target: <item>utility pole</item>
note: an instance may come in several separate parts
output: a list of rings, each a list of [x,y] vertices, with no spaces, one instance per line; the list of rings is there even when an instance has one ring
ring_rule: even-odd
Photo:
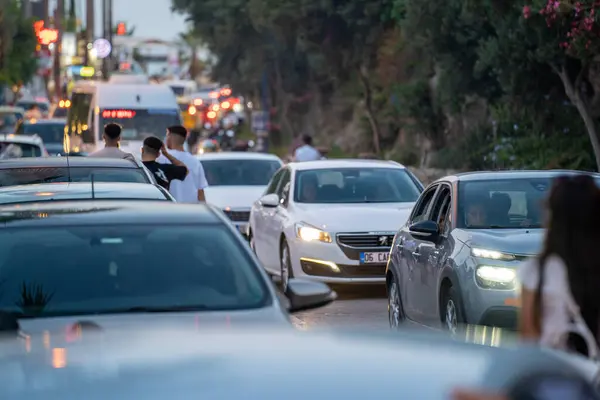
[[[64,0],[58,0],[57,5],[55,11],[54,22],[55,28],[58,32],[57,40],[55,44],[54,71],[55,95],[57,100],[62,98],[61,73],[61,64],[62,42],[63,29],[64,7]]]
[[[90,57],[89,59],[90,50],[87,46],[94,41],[94,21],[95,15],[94,11],[95,7],[95,0],[86,0],[86,39],[85,58],[84,63],[86,66],[90,65]]]
[[[112,72],[115,68],[113,53],[114,46],[113,39],[113,0],[107,0],[108,4],[108,38],[107,38],[111,45],[111,52],[108,57],[109,67],[109,71]]]
[[[50,19],[49,10],[49,0],[42,0],[43,8],[43,16],[44,26],[47,27],[49,26]]]
[[[107,39],[108,39],[107,22],[108,24],[108,4],[107,0],[101,0],[102,2],[102,38]],[[105,57],[102,61],[102,74],[104,78],[104,79],[108,79],[108,67],[107,60]]]

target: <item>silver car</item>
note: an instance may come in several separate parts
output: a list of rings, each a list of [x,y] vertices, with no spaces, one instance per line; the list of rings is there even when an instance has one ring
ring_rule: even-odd
[[[517,269],[523,260],[538,253],[542,243],[543,202],[554,178],[563,175],[581,173],[574,171],[508,171],[504,172],[474,172],[445,177],[433,183],[422,193],[407,222],[395,236],[386,273],[390,325],[397,328],[404,320],[435,327],[443,326],[453,332],[465,324],[495,326],[515,329],[518,306],[519,286],[516,277]],[[595,178],[600,182],[600,175],[594,174]]]
[[[214,400],[244,399],[279,400],[392,398],[418,400],[449,400],[452,389],[461,388],[506,393],[510,399],[599,399],[594,383],[597,367],[589,361],[570,362],[555,355],[531,348],[504,349],[454,342],[421,332],[402,335],[338,335],[254,327],[244,331],[227,329],[210,330],[157,328],[141,324],[137,329],[109,332],[88,332],[85,328],[72,335],[51,337],[30,336],[0,342],[0,384],[3,400],[104,400],[108,399],[181,400],[209,399]]]

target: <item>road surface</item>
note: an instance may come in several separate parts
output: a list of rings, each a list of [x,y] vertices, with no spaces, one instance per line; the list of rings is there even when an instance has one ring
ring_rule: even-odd
[[[296,327],[305,330],[313,330],[328,329],[341,330],[360,329],[389,330],[387,311],[387,300],[384,286],[371,286],[364,287],[334,288],[338,294],[338,300],[327,306],[317,309],[293,315],[292,319]]]

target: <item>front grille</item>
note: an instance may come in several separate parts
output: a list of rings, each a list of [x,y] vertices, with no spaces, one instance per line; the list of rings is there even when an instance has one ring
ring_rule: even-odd
[[[394,234],[341,234],[337,236],[337,240],[339,244],[353,248],[387,248],[391,247],[394,238]]]
[[[231,221],[236,222],[248,222],[250,218],[250,211],[242,211],[224,210],[224,212]]]

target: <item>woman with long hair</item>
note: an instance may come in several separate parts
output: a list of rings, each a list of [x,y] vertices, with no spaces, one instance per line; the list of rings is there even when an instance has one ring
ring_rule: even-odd
[[[520,333],[523,339],[537,342],[543,346],[572,351],[586,355],[597,349],[600,311],[600,259],[596,250],[600,243],[600,191],[590,175],[579,175],[572,177],[561,177],[555,180],[547,200],[547,225],[543,249],[539,256],[528,261],[520,267],[519,276],[522,286],[521,300]]]

